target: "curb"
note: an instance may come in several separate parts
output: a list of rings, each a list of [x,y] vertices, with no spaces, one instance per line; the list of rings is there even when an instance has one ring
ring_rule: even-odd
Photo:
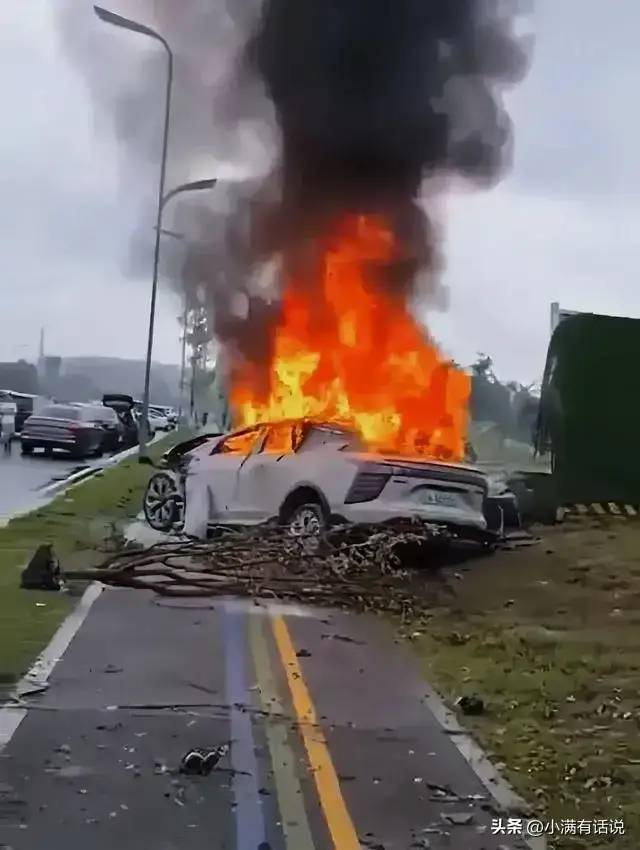
[[[89,478],[106,469],[116,465],[122,461],[138,453],[138,447],[137,445],[112,456],[99,464],[80,471],[62,480],[46,486],[39,491],[46,496],[52,496],[76,484]]]
[[[526,820],[531,816],[531,807],[500,774],[482,748],[476,741],[470,732],[461,725],[456,714],[446,705],[430,684],[425,682],[426,688],[426,696],[424,702],[442,728],[496,803],[499,809],[508,815]],[[518,836],[524,845],[531,850],[546,850],[547,846],[546,837]]]
[[[89,586],[73,609],[63,621],[47,646],[38,657],[28,672],[19,682],[13,690],[8,702],[0,703],[0,754],[9,742],[28,713],[28,708],[20,706],[20,694],[27,695],[29,691],[36,691],[47,687],[50,675],[84,622],[92,606],[105,589],[103,585],[93,581]]]
[[[138,451],[138,445],[105,459],[99,464],[84,469],[60,481],[54,482],[36,491],[39,497],[38,503],[22,510],[19,510],[8,516],[0,517],[0,528],[6,527],[13,520],[23,517],[48,505],[57,495],[66,491],[126,459],[135,455]],[[167,435],[163,432],[155,437],[148,445],[153,444],[161,440]]]

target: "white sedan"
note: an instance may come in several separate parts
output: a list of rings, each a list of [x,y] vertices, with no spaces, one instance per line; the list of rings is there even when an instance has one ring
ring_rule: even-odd
[[[468,465],[368,451],[355,432],[338,425],[299,420],[262,424],[217,437],[199,438],[171,451],[166,470],[153,475],[145,494],[144,509],[148,523],[158,530],[168,530],[182,523],[185,533],[203,538],[211,527],[229,525],[248,526],[277,520],[295,534],[317,534],[330,525],[345,523],[379,523],[413,519],[452,527],[482,538],[487,528],[484,509],[491,482],[483,472]]]

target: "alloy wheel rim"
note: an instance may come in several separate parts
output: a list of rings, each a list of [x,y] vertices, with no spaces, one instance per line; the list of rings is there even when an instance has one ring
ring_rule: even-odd
[[[158,476],[150,480],[145,497],[145,505],[149,516],[155,524],[165,526],[169,524],[174,512],[176,504],[178,504],[178,512],[181,519],[182,508],[181,501],[176,499],[178,492],[174,482],[167,476]]]
[[[314,554],[319,548],[322,529],[321,523],[316,512],[311,507],[297,510],[292,518],[289,525],[289,529],[290,535],[300,539],[300,543],[304,551],[308,554]]]

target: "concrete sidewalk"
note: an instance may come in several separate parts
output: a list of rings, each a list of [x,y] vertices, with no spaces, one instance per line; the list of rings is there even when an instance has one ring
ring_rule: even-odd
[[[0,756],[0,843],[17,850],[181,850],[212,848],[305,850],[379,848],[459,848],[463,850],[515,850],[525,845],[510,837],[491,834],[491,819],[497,816],[494,801],[429,708],[429,694],[410,658],[379,622],[368,618],[235,601],[163,600],[141,591],[107,590],[99,598],[53,674],[47,692],[27,698],[28,712]],[[230,740],[230,755],[207,777],[187,777],[176,772],[181,758],[191,746],[210,747]]]

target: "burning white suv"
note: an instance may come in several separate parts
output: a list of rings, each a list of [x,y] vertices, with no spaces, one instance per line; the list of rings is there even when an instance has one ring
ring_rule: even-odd
[[[299,420],[261,424],[224,435],[201,437],[173,449],[165,455],[164,469],[151,478],[144,499],[144,514],[153,529],[168,530],[183,522],[185,533],[205,537],[208,528],[224,525],[253,525],[278,520],[293,533],[314,534],[335,523],[381,523],[399,520],[418,520],[447,526],[474,537],[482,538],[487,528],[484,507],[491,486],[488,476],[469,465],[368,451],[355,431],[333,424]]]

